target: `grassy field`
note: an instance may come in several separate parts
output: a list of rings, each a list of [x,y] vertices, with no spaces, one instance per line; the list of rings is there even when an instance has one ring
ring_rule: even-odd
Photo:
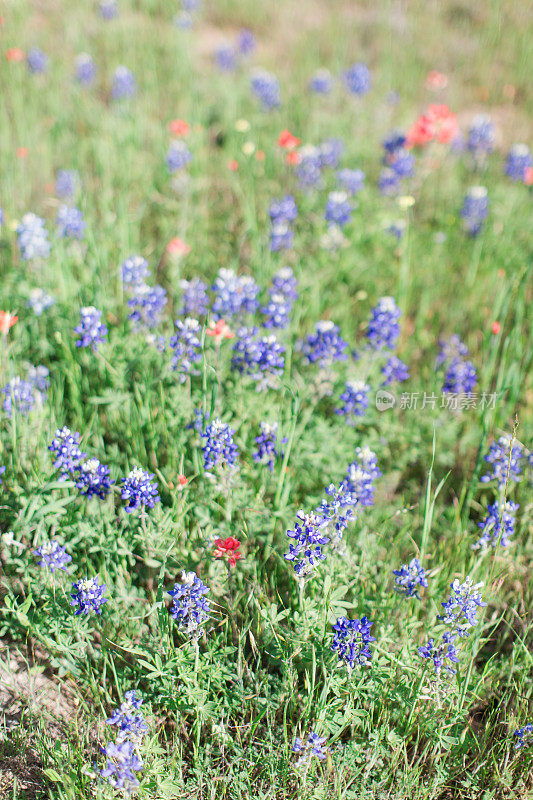
[[[532,796],[533,651],[531,502],[533,163],[520,143],[533,146],[533,12],[526,4],[507,2],[394,2],[210,0],[103,0],[3,0],[1,13],[0,196],[0,480],[0,797],[12,800],[96,798],[311,800],[510,800]],[[323,94],[308,86],[318,69],[325,84]]]

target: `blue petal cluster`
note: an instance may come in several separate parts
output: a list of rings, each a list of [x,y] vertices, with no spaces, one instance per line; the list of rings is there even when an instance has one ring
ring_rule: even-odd
[[[203,625],[210,617],[210,601],[204,597],[210,590],[194,572],[187,572],[183,571],[181,577],[181,583],[176,583],[173,590],[168,591],[173,600],[173,604],[171,608],[171,615],[176,621],[180,629],[191,639],[197,639],[203,635]]]

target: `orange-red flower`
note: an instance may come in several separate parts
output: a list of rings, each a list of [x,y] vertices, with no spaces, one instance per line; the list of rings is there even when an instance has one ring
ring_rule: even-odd
[[[524,181],[525,185],[529,186],[533,185],[533,167],[529,167],[525,169],[524,176]]]
[[[214,558],[222,558],[227,557],[230,566],[235,566],[237,561],[242,558],[242,554],[239,550],[241,543],[233,537],[229,537],[224,540],[220,539],[215,539],[215,549],[213,552]]]
[[[5,56],[8,61],[19,62],[23,61],[25,59],[25,55],[24,51],[17,47],[7,49]]]
[[[456,115],[451,112],[447,105],[440,104],[433,104],[428,107],[427,112],[419,117],[415,122],[407,134],[407,147],[423,146],[435,139],[441,143],[448,143],[458,136],[459,132],[459,128]]]
[[[26,147],[18,147],[16,151],[16,154],[17,158],[21,159],[26,158],[29,153],[29,149]]]
[[[184,488],[188,484],[188,480],[186,476],[182,474],[178,474],[177,479],[178,486],[178,490],[180,490]]]
[[[232,171],[237,171],[239,167],[238,163],[235,159],[231,159],[228,163],[228,168]]]
[[[425,84],[426,88],[431,90],[436,91],[440,90],[444,88],[448,85],[448,77],[443,73],[434,70],[429,72],[426,78]]]
[[[264,161],[265,159],[265,152],[261,150],[257,150],[255,154],[255,156],[256,160],[260,161]]]
[[[285,129],[280,134],[278,140],[278,145],[283,148],[291,150],[301,144],[301,139],[291,134],[289,130]]]
[[[187,136],[190,130],[190,126],[185,120],[179,119],[174,119],[169,122],[168,127],[169,131],[176,137],[183,137]]]
[[[0,331],[3,335],[7,335],[11,327],[15,325],[18,320],[18,316],[11,314],[10,312],[0,311]]]
[[[175,256],[185,256],[189,254],[191,250],[191,247],[178,237],[175,237],[169,241],[166,248],[168,253]]]
[[[499,334],[501,330],[501,325],[498,321],[494,321],[492,324],[491,329],[492,333],[495,335]]]
[[[231,330],[224,320],[225,319],[221,319],[216,322],[210,321],[205,334],[212,337],[218,345],[223,339],[230,339],[235,338],[235,334]]]
[[[288,152],[285,157],[285,162],[289,165],[293,166],[299,164],[301,160],[301,156],[299,152],[294,151],[292,152]]]

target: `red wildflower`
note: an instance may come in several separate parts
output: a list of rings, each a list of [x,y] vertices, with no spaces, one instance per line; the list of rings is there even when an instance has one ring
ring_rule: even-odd
[[[264,161],[265,159],[265,152],[261,150],[257,150],[255,154],[255,156],[256,160],[260,161]]]
[[[185,475],[181,474],[178,474],[177,479],[178,486],[178,490],[182,489],[188,484],[188,480]]]
[[[171,239],[166,248],[168,253],[172,255],[181,256],[186,256],[191,251],[191,247],[178,237],[173,237],[175,238]]]
[[[179,119],[173,119],[168,124],[168,129],[174,136],[179,137],[183,137],[187,136],[190,130],[190,126],[185,120]]]
[[[215,539],[215,549],[213,552],[214,558],[222,558],[227,557],[230,566],[235,566],[237,561],[242,558],[242,554],[239,550],[241,543],[233,537],[229,537],[224,540],[220,539]]]
[[[456,115],[451,112],[447,105],[439,104],[433,104],[428,107],[427,113],[420,116],[408,132],[407,137],[407,147],[422,146],[435,139],[441,143],[448,143],[458,136],[459,129]]]
[[[529,186],[533,185],[533,167],[527,167],[524,173],[524,181],[525,185]]]
[[[29,149],[26,147],[18,147],[16,151],[16,154],[17,158],[21,159],[26,158],[29,153]]]
[[[499,334],[501,330],[501,326],[499,322],[495,320],[492,324],[491,329],[492,333],[495,335]]]
[[[445,88],[448,84],[448,77],[444,74],[440,72],[434,70],[429,72],[426,78],[425,85],[429,89],[435,91]]]
[[[7,335],[10,329],[18,320],[18,316],[11,314],[10,312],[0,311],[0,331],[3,335]]]
[[[232,171],[237,171],[239,167],[238,163],[235,159],[231,159],[228,163],[228,168]]]
[[[284,149],[291,150],[301,144],[301,139],[291,134],[289,130],[283,130],[280,134],[278,140],[278,145]]]
[[[19,62],[23,61],[25,59],[25,55],[24,51],[17,47],[7,49],[5,56],[8,61]]]
[[[289,165],[293,166],[299,164],[301,160],[301,156],[299,152],[294,151],[292,152],[288,152],[285,157],[285,162]]]
[[[217,345],[224,339],[230,339],[235,338],[235,334],[231,330],[224,320],[225,319],[219,319],[216,323],[210,320],[206,333],[209,336],[214,338]]]

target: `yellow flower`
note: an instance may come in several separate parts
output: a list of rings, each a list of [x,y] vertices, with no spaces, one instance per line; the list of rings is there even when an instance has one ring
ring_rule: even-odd
[[[235,123],[235,128],[238,132],[242,132],[242,133],[246,132],[251,129],[250,128],[250,124],[247,120],[243,119],[238,119]]]
[[[415,198],[411,196],[400,196],[398,199],[398,205],[403,209],[407,209],[411,207],[415,204]]]

